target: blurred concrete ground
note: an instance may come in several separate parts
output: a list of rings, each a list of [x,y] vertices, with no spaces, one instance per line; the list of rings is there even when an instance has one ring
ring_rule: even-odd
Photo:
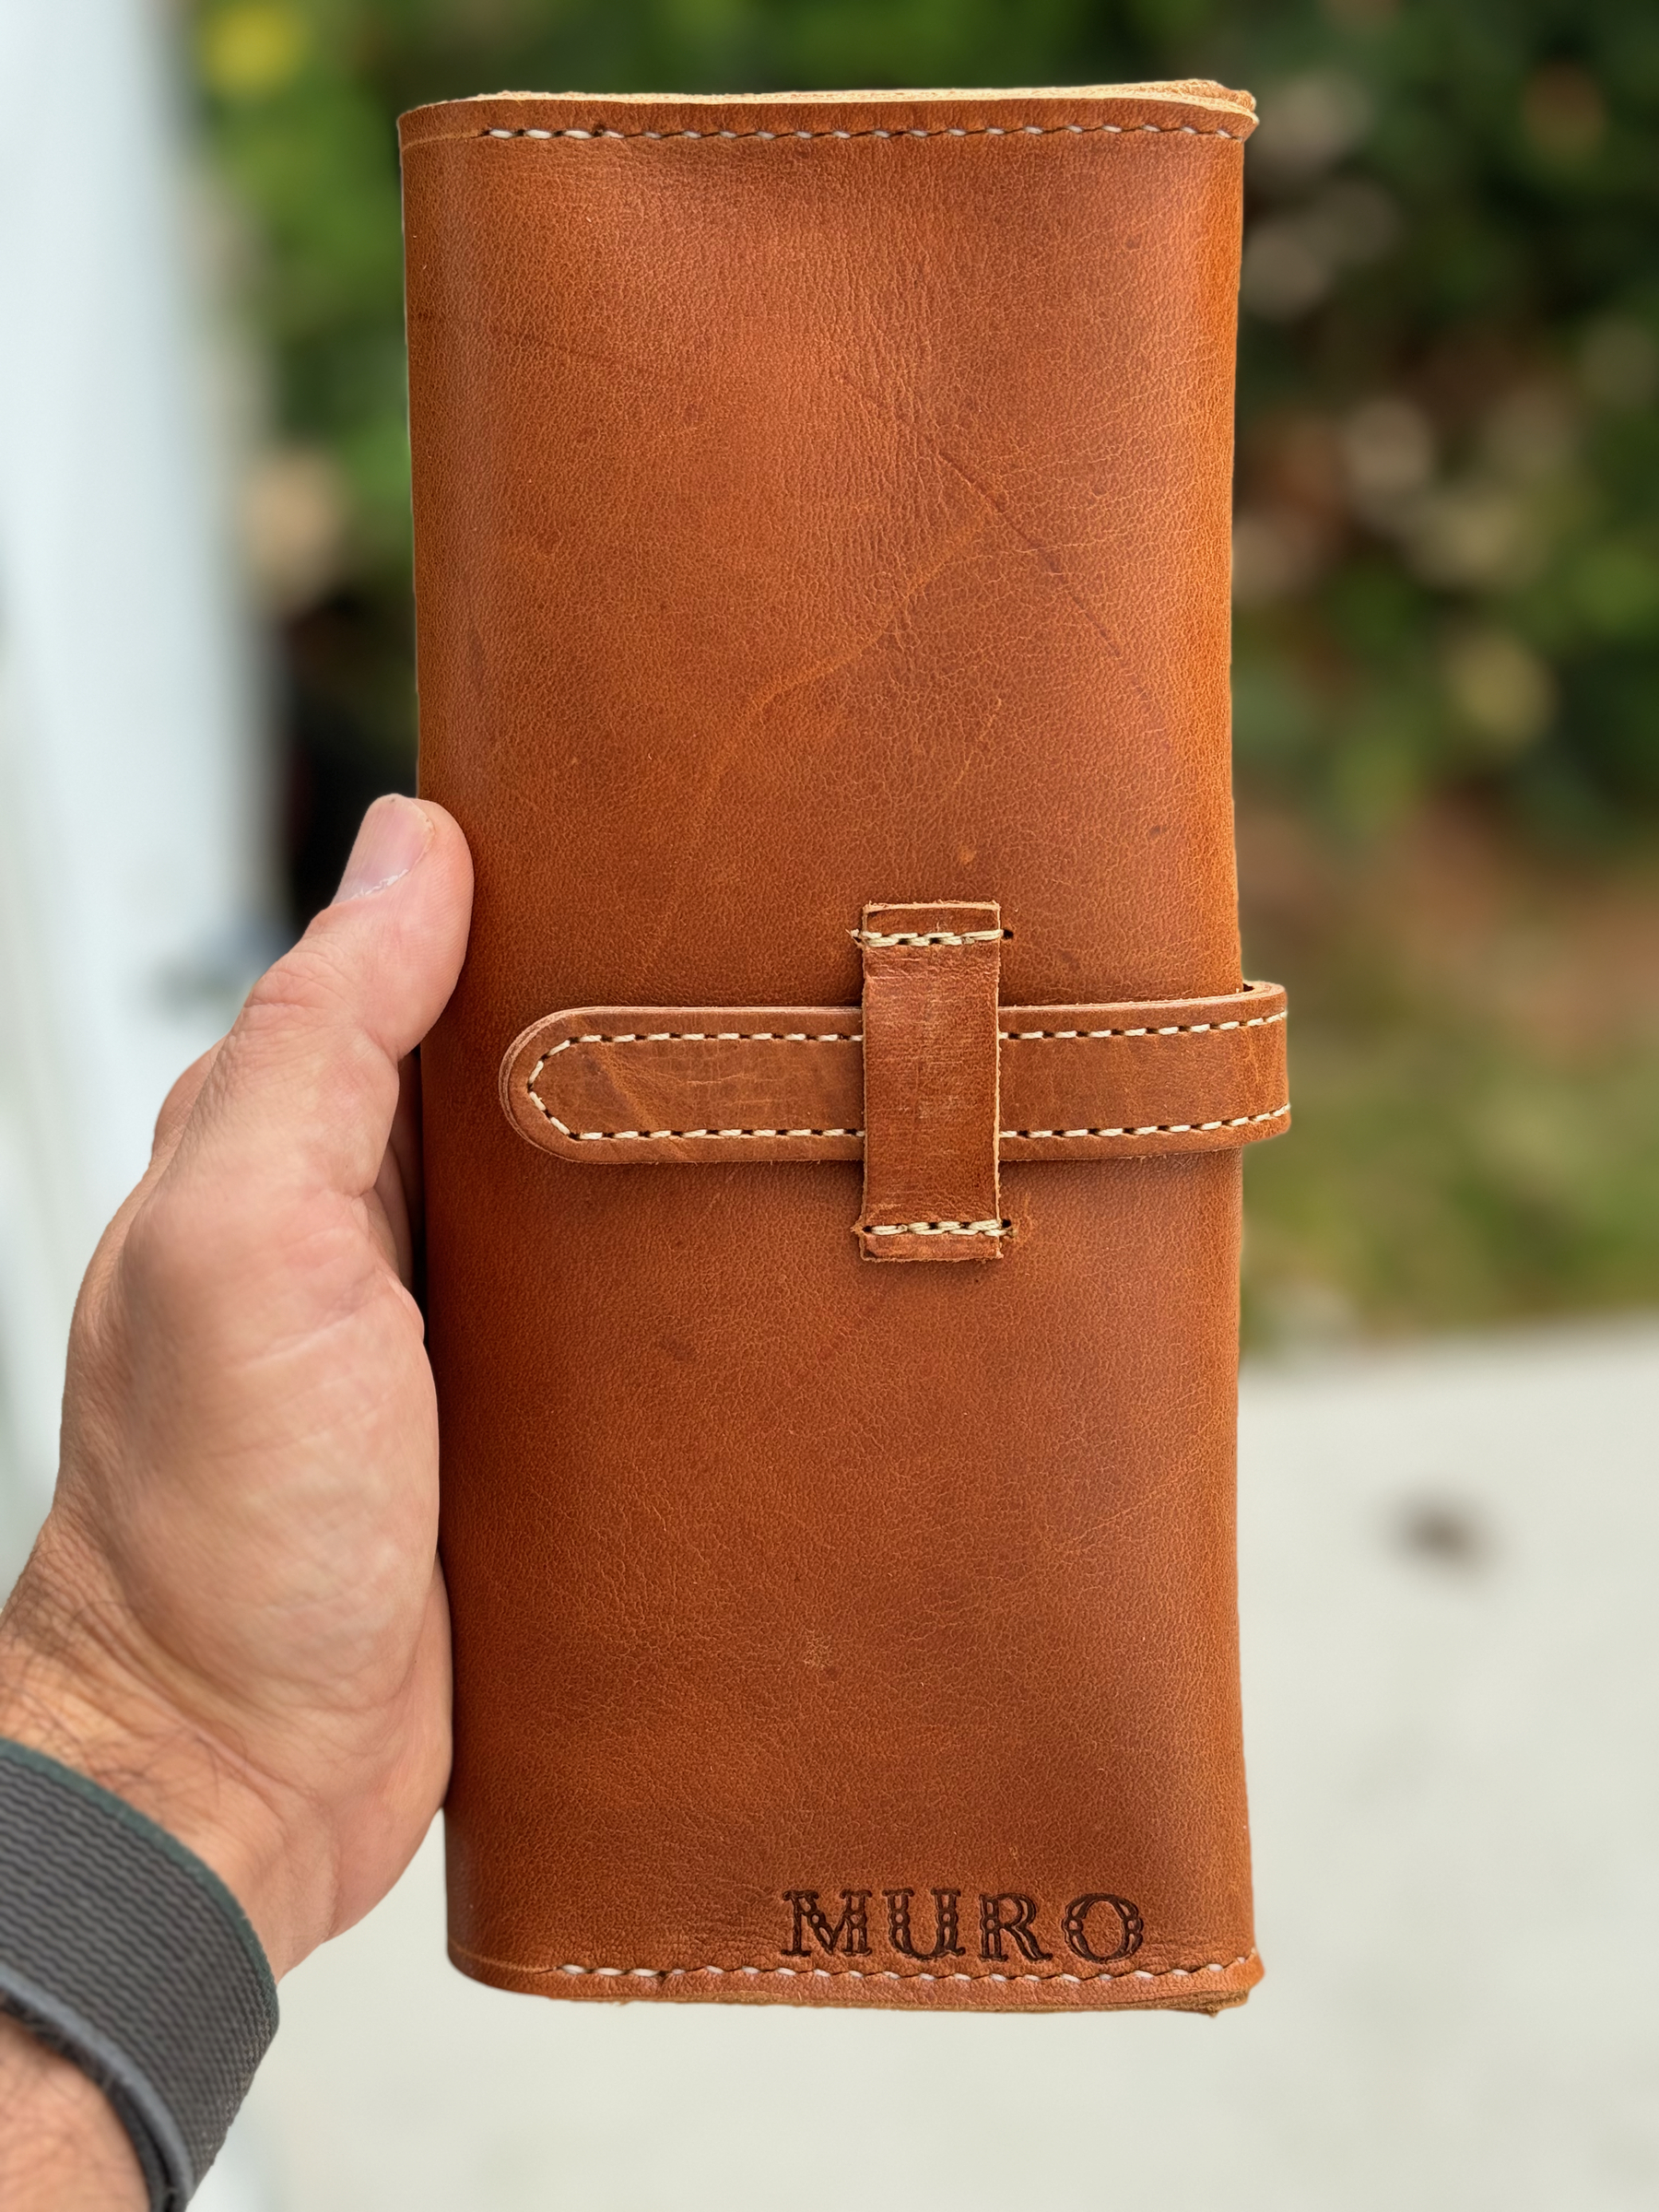
[[[385,1906],[284,1985],[285,2024],[205,2212],[542,2211],[690,2212],[711,2206],[971,2212],[1039,2200],[1057,2212],[1227,2203],[1283,2212],[1499,2212],[1651,2206],[1659,2197],[1659,2027],[1649,1993],[1659,1954],[1659,1323],[1435,1347],[1248,1377],[1243,1399],[1241,1551],[1247,1706],[1265,1983],[1243,2011],[1215,2020],[1164,2016],[1005,2020],[736,2008],[563,2006],[477,1988],[444,1964],[437,1837]]]

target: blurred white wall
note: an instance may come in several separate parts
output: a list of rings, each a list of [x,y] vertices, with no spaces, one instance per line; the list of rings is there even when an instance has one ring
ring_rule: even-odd
[[[227,466],[190,265],[188,201],[168,12],[159,0],[0,0],[0,82],[6,89],[6,127],[0,138],[0,1588],[43,1506],[53,1473],[65,1338],[77,1280],[104,1222],[143,1169],[155,1112],[173,1077],[225,1028],[268,936],[261,778],[236,578],[226,525]]]

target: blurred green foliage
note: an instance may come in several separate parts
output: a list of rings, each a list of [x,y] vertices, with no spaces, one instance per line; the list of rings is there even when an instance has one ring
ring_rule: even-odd
[[[1266,119],[1253,144],[1241,382],[1239,746],[1245,771],[1366,827],[1447,781],[1502,787],[1540,826],[1608,830],[1629,807],[1659,807],[1659,10],[1616,0],[212,0],[198,11],[194,41],[214,149],[259,239],[256,306],[279,363],[279,430],[325,446],[348,480],[359,571],[401,591],[407,517],[394,117],[403,106],[500,86],[710,88],[813,84],[1059,82],[1205,74],[1256,89]]]
[[[1206,75],[1255,91],[1265,120],[1250,146],[1241,345],[1235,712],[1240,787],[1246,807],[1292,815],[1337,867],[1317,915],[1268,912],[1255,934],[1311,1012],[1307,1134],[1255,1173],[1267,1274],[1381,1320],[1447,1318],[1659,1294],[1659,1160],[1641,1105],[1659,1052],[1627,1036],[1576,1070],[1541,1064],[1524,1025],[1483,1024],[1477,990],[1454,1031],[1435,1029],[1433,981],[1390,971],[1386,918],[1342,903],[1341,877],[1369,880],[1372,853],[1433,807],[1461,807],[1557,870],[1606,865],[1653,837],[1659,808],[1659,9],[1630,0],[198,0],[189,22],[207,141],[251,241],[243,288],[274,364],[271,441],[335,473],[343,532],[287,595],[291,637],[336,749],[407,743],[407,500],[394,114],[425,100],[500,88],[745,89],[819,85],[1053,84]],[[1543,1189],[1514,1105],[1561,1096],[1567,1087],[1591,1164]],[[271,511],[304,535],[304,472]]]

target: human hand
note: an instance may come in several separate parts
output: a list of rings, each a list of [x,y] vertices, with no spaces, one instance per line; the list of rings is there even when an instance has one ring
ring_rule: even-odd
[[[181,1079],[161,1112],[150,1168],[101,1241],[82,1288],[71,1337],[58,1489],[37,1547],[0,1620],[0,1734],[32,1746],[113,1790],[171,1831],[223,1878],[248,1913],[277,1975],[372,1907],[410,1859],[444,1793],[450,1755],[448,1613],[436,1554],[438,1452],[434,1393],[411,1282],[420,1209],[419,1110],[410,1054],[450,995],[465,949],[471,865],[461,832],[441,808],[390,797],[370,809],[336,900],[255,987],[229,1035]]]

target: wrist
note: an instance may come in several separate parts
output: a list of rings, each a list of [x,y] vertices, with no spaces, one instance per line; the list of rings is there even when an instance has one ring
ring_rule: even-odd
[[[0,2200],[10,2212],[141,2212],[149,2198],[130,2139],[102,2091],[73,2062],[56,2053],[15,2018],[0,2013]]]
[[[122,1798],[170,1833],[224,1882],[251,1921],[275,1975],[279,1977],[310,1950],[326,1929],[329,1907],[319,1897],[327,1870],[327,1850],[308,1832],[301,1807],[287,1805],[240,1752],[230,1725],[216,1725],[165,1689],[129,1653],[132,1631],[106,1602],[87,1594],[88,1577],[76,1577],[73,1605],[59,1596],[41,1545],[0,1617],[0,1734],[68,1767]]]

